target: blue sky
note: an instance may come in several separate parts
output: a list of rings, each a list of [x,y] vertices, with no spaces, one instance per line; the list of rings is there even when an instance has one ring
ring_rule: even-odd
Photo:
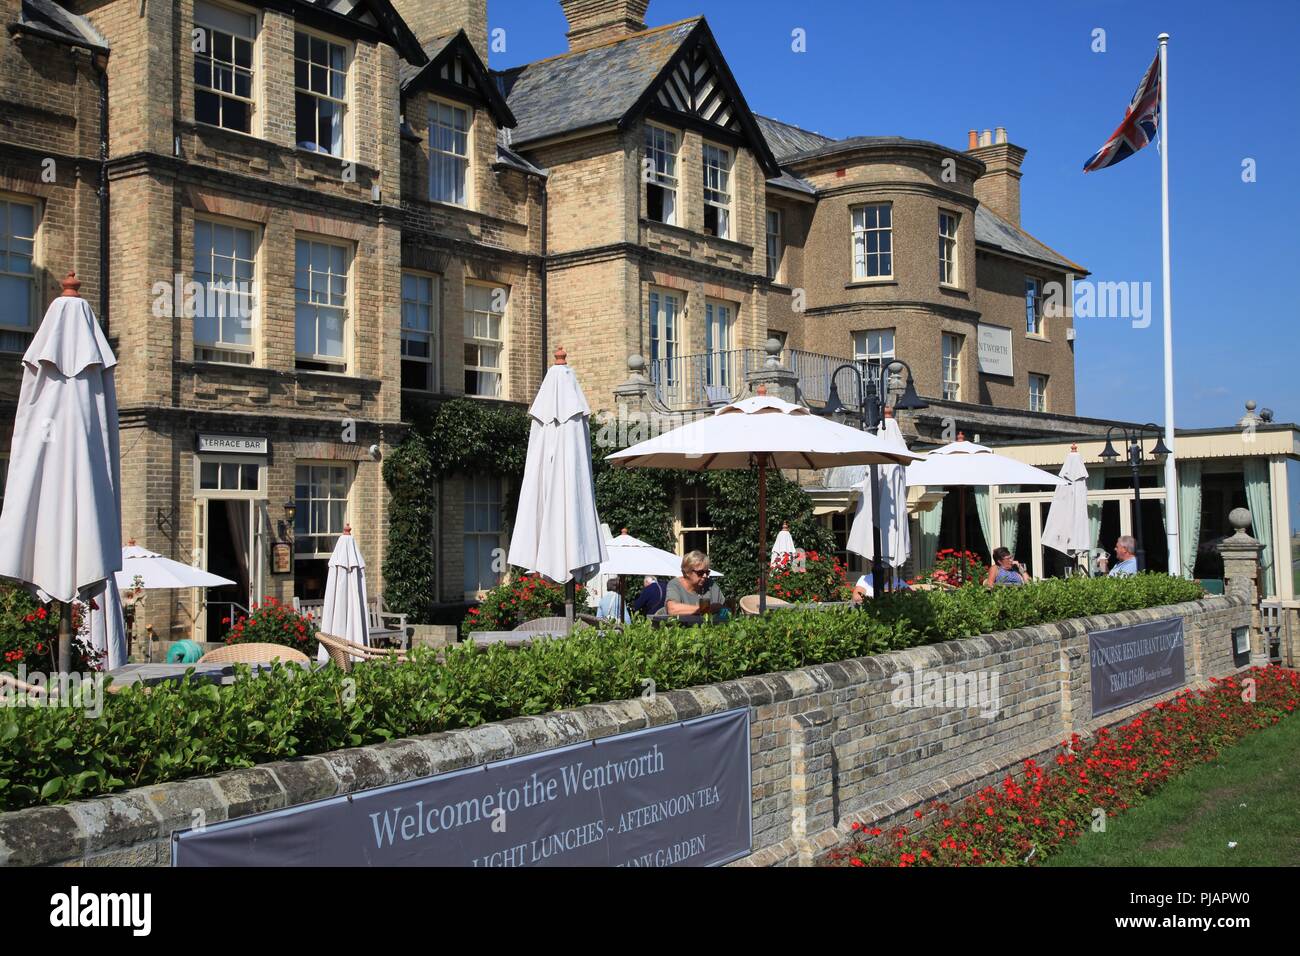
[[[1022,183],[1022,225],[1037,237],[1090,269],[1097,280],[1151,282],[1153,322],[1143,330],[1117,319],[1077,319],[1077,403],[1079,415],[1163,422],[1159,155],[1152,146],[1112,168],[1084,176],[1079,169],[1116,126],[1164,31],[1171,35],[1169,65],[1176,422],[1181,427],[1221,426],[1238,420],[1249,397],[1274,410],[1278,421],[1300,421],[1300,371],[1296,368],[1299,195],[1293,167],[1300,145],[1294,98],[1300,89],[1300,62],[1293,41],[1300,29],[1300,4],[1290,0],[1135,2],[1131,0],[1009,0],[982,4],[945,0],[882,3],[842,0],[651,0],[647,19],[650,27],[704,13],[753,110],[830,135],[903,135],[964,148],[967,129],[1006,126],[1010,140],[1028,150]],[[489,25],[506,29],[507,51],[493,56],[493,67],[507,67],[564,51],[566,26],[557,0],[489,0]],[[791,33],[806,30],[807,53],[791,52]],[[1242,182],[1242,161],[1255,159],[1257,182]],[[1094,29],[1105,30],[1106,52],[1092,52]]]

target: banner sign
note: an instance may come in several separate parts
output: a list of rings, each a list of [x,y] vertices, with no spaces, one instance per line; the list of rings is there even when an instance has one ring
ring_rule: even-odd
[[[1185,684],[1185,670],[1183,621],[1182,617],[1089,633],[1092,716],[1096,716],[1181,687]]]
[[[999,376],[1014,377],[1014,368],[1012,348],[1012,329],[989,325],[979,324],[977,329],[979,370],[982,374]]]
[[[661,727],[614,736],[491,764],[176,833],[173,837],[173,866],[627,866],[644,867],[721,865],[749,854],[752,842],[749,711],[741,709]]]

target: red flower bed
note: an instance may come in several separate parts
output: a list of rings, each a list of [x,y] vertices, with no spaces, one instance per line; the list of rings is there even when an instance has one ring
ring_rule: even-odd
[[[849,600],[852,592],[843,564],[833,555],[823,555],[814,550],[794,556],[787,553],[779,555],[768,577],[768,594],[795,603]]]
[[[961,551],[949,548],[938,551],[932,568],[917,577],[918,582],[957,587],[964,584],[983,582],[986,567],[981,557],[973,551]]]
[[[233,622],[228,618],[223,618],[222,623],[231,626],[225,638],[226,644],[267,643],[288,646],[301,651],[310,657],[317,653],[318,644],[316,636],[319,627],[310,615],[303,615],[290,606],[282,603],[273,597],[266,596],[261,605],[254,605],[249,615],[237,617]]]
[[[879,827],[855,824],[853,843],[828,855],[831,865],[866,866],[903,866],[1017,865],[1036,862],[1076,839],[1091,824],[1096,808],[1113,817],[1146,798],[1171,778],[1197,764],[1214,759],[1222,748],[1253,732],[1272,725],[1300,708],[1300,672],[1270,667],[1215,681],[1209,688],[1185,691],[1171,700],[1160,703],[1119,727],[1099,730],[1090,742],[1073,735],[1046,766],[1027,759],[1019,776],[1008,775],[999,786],[988,786],[953,810],[943,803],[930,803],[931,825],[920,833],[899,826],[886,835]],[[927,814],[918,809],[913,816],[922,821]]]

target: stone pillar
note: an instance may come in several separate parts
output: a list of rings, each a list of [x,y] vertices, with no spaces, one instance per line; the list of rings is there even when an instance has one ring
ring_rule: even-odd
[[[783,347],[780,341],[774,338],[769,338],[763,347],[768,356],[762,367],[747,374],[746,383],[751,394],[756,394],[760,385],[766,385],[766,394],[796,404],[800,401],[798,377],[794,371],[782,365],[779,358]]]
[[[647,367],[646,359],[638,354],[632,354],[627,358],[628,378],[614,389],[615,402],[620,412],[635,413],[639,412],[647,415],[664,414],[670,410],[659,400],[656,388],[646,373]]]
[[[1251,623],[1251,664],[1267,664],[1267,654],[1261,624],[1259,606],[1259,581],[1260,555],[1264,546],[1244,530],[1251,526],[1252,516],[1248,509],[1238,508],[1229,513],[1229,521],[1236,533],[1224,540],[1217,546],[1224,562],[1225,595],[1245,598],[1252,606]]]
[[[834,725],[829,712],[819,709],[790,717],[791,804],[792,808],[791,832],[798,847],[798,865],[812,866],[815,854],[812,838],[835,825],[834,813],[832,736]]]

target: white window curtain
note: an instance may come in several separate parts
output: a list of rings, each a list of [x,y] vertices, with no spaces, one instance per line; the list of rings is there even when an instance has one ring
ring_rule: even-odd
[[[1100,548],[1100,533],[1103,514],[1103,503],[1099,501],[1095,502],[1090,500],[1087,506],[1088,530],[1090,548],[1095,549]],[[1105,473],[1099,469],[1095,469],[1087,476],[1086,485],[1089,492],[1105,490]]]
[[[1268,460],[1248,457],[1244,462],[1244,479],[1248,506],[1251,512],[1253,535],[1263,547],[1260,558],[1261,597],[1267,599],[1275,596],[1271,503],[1271,492]]]
[[[918,514],[918,522],[920,530],[919,540],[920,544],[918,554],[918,571],[927,571],[934,566],[936,556],[943,509],[942,499],[929,511],[923,511]]]
[[[1002,546],[1006,548],[1014,555],[1016,551],[1018,536],[1018,528],[1019,507],[1015,505],[1003,505],[1000,509],[1000,526]]]
[[[988,487],[977,486],[973,489],[974,493],[975,507],[981,531],[984,537],[986,548],[991,551],[991,513],[991,495]]]
[[[1179,518],[1181,575],[1193,577],[1200,537],[1202,495],[1202,461],[1181,461],[1177,467],[1178,476],[1177,503]]]

